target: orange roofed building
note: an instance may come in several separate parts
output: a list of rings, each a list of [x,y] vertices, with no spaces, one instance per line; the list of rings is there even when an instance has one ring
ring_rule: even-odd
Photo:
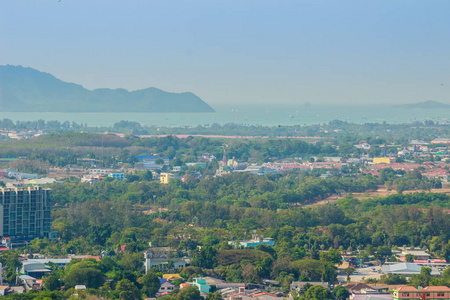
[[[396,300],[433,300],[437,299],[442,300],[446,300],[450,299],[450,288],[443,286],[430,286],[420,290],[414,287],[410,286],[404,286],[393,290],[393,299]]]

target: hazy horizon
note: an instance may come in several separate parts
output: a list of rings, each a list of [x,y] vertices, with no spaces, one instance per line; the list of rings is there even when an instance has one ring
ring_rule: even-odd
[[[212,106],[232,104],[246,105],[259,104],[301,105],[308,102],[313,105],[336,104],[393,104],[410,103],[433,100],[449,104],[450,68],[449,49],[450,21],[447,16],[450,6],[449,1],[378,1],[373,3],[357,1],[227,1],[149,1],[139,0],[131,2],[113,1],[26,0],[20,1],[0,1],[0,64],[20,65],[51,74],[64,81],[79,84],[88,89],[105,88],[135,90],[153,87],[170,92],[192,92]]]

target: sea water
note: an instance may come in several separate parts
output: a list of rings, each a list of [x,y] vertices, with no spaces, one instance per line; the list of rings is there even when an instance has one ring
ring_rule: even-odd
[[[398,124],[429,120],[441,123],[450,123],[450,109],[407,109],[390,107],[385,105],[318,105],[278,106],[256,105],[252,106],[234,105],[223,105],[213,107],[217,111],[213,113],[95,113],[25,112],[0,112],[0,119],[6,118],[15,121],[33,121],[41,119],[47,121],[55,120],[62,122],[66,121],[86,124],[90,127],[109,127],[122,120],[137,122],[145,126],[190,127],[204,125],[233,123],[245,125],[253,125],[272,126],[307,125],[328,123],[333,120],[337,120],[360,124],[365,123],[381,123]]]

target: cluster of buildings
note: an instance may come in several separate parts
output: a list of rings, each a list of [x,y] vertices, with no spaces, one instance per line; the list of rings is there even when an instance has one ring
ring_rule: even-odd
[[[263,244],[272,247],[276,244],[272,238],[264,238],[260,236],[254,231],[252,235],[252,238],[248,240],[236,241],[228,241],[228,244],[234,247],[235,248],[249,248],[247,247],[256,248],[258,245]]]
[[[18,294],[30,291],[31,290],[42,290],[42,278],[52,272],[50,265],[51,264],[55,265],[60,268],[64,268],[74,259],[94,259],[98,261],[101,259],[101,256],[77,255],[69,255],[68,257],[62,258],[24,258],[20,257],[22,260],[22,264],[21,268],[17,270],[20,275],[18,276],[20,284],[13,285],[4,283],[2,279],[2,267],[0,263],[0,296],[11,294]],[[87,289],[85,285],[79,285],[74,288],[77,290]]]
[[[121,170],[110,169],[98,168],[93,168],[88,170],[88,174],[82,176],[81,178],[81,182],[83,182],[92,184],[102,180],[107,177],[113,178],[115,180],[124,180],[125,178],[125,173]]]
[[[192,280],[192,282],[182,283],[179,286],[180,289],[191,286],[197,287],[202,297],[206,298],[207,294],[211,292],[216,291],[221,294],[222,298],[228,300],[269,300],[294,299],[289,296],[285,296],[285,293],[273,287],[279,286],[279,282],[268,280],[264,281],[263,284],[239,283],[232,283],[219,279],[207,276],[209,277],[197,277]],[[174,282],[178,279],[177,274],[166,274],[160,279],[161,287],[159,291],[158,290],[157,298],[162,297],[167,295],[177,287]],[[173,278],[176,280],[174,281],[165,278]]]
[[[27,186],[38,186],[55,182],[56,179],[47,177],[41,178],[38,174],[28,173],[18,171],[9,169],[0,169],[0,181],[4,183],[5,187],[10,188],[15,188]]]
[[[37,137],[47,133],[41,130],[18,130],[4,129],[0,129],[0,139],[5,139],[20,140],[35,137]]]

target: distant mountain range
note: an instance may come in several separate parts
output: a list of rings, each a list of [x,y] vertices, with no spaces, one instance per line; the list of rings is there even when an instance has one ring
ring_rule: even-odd
[[[6,65],[0,67],[0,111],[17,112],[156,112],[215,112],[212,108],[195,94],[189,92],[179,93],[170,93],[153,87],[130,92],[124,89],[101,89],[89,90],[77,84],[64,82],[47,73],[30,68],[19,66]]]
[[[431,100],[427,100],[429,101],[417,102],[419,103],[405,104],[392,106],[395,108],[414,109],[433,109],[446,108],[450,108],[450,105],[435,101]]]

